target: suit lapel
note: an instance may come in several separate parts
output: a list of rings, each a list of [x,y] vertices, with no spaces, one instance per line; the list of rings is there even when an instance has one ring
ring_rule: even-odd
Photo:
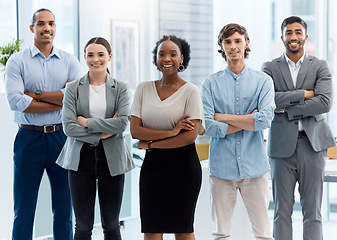
[[[297,79],[296,85],[296,89],[301,89],[303,85],[304,81],[305,78],[309,68],[312,62],[312,57],[310,56],[305,56],[304,58],[298,74]]]
[[[114,114],[117,109],[115,109],[116,93],[117,92],[116,87],[116,83],[114,79],[109,75],[107,75],[106,84],[106,118],[111,118]]]
[[[90,117],[89,102],[89,73],[87,73],[80,81],[78,91],[79,91],[78,96],[80,111],[83,115],[83,116],[87,118]]]
[[[289,90],[294,90],[295,88],[294,84],[292,80],[292,78],[289,67],[284,55],[283,55],[277,59],[278,65],[283,76],[285,82]]]

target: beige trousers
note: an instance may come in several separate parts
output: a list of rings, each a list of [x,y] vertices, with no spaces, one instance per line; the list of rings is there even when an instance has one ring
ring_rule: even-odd
[[[270,198],[268,183],[268,173],[258,177],[238,180],[227,180],[215,177],[211,174],[209,179],[211,195],[211,211],[212,217],[215,227],[215,231],[212,233],[214,240],[230,240],[231,220],[234,208],[236,204],[237,190],[239,190],[247,211],[252,227],[252,231],[256,239],[261,240],[273,240],[271,226],[268,214],[268,209]]]

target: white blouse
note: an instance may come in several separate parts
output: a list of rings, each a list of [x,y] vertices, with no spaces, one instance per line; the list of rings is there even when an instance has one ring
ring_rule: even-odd
[[[94,86],[89,84],[89,105],[90,115],[92,118],[96,118],[105,119],[106,109],[106,85],[105,83],[102,85],[98,86]]]
[[[179,120],[185,115],[190,115],[190,119],[198,119],[202,121],[198,132],[202,136],[205,132],[205,128],[203,108],[199,90],[194,84],[187,82],[169,97],[162,101],[158,95],[154,81],[147,81],[139,84],[135,93],[130,115],[135,116],[141,119],[144,127],[153,129],[164,130],[169,130],[173,129]]]

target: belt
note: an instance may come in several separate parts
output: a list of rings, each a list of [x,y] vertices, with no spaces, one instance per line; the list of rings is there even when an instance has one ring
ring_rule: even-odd
[[[62,124],[50,125],[41,126],[29,125],[19,124],[20,128],[28,130],[41,132],[48,133],[53,133],[61,130],[62,128]]]
[[[306,135],[305,131],[298,131],[298,136],[299,138],[303,137],[307,137],[307,133]]]

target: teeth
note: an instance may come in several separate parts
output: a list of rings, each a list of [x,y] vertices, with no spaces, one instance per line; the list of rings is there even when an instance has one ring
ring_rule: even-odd
[[[166,68],[172,67],[172,65],[162,65]]]
[[[100,66],[100,64],[99,64],[97,65],[91,65],[95,67]]]

